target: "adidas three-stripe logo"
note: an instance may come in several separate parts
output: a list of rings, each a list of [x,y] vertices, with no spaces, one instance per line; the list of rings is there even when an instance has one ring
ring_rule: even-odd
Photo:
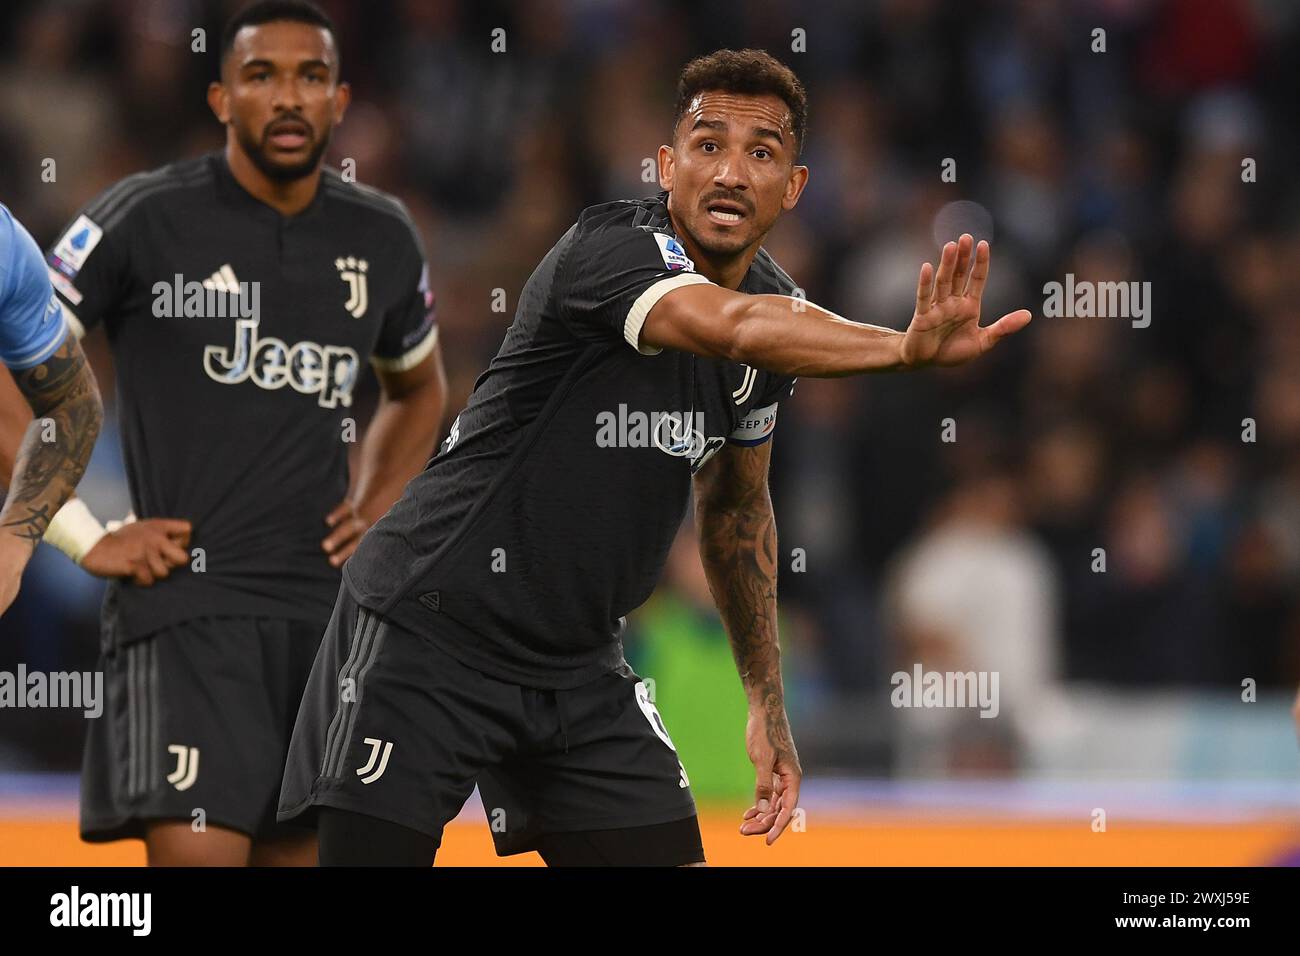
[[[229,263],[223,265],[209,277],[201,282],[204,288],[232,294],[239,294],[239,283]]]
[[[320,777],[335,779],[343,777],[352,738],[356,729],[357,713],[364,694],[365,680],[378,657],[388,630],[387,623],[365,608],[359,608],[347,658],[337,672],[339,700],[327,731]],[[356,773],[365,784],[372,783],[384,774],[393,748],[392,742],[363,736],[362,743],[371,748],[368,758]]]

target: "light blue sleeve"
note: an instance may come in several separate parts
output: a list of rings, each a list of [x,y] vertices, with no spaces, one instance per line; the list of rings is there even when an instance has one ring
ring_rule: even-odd
[[[69,333],[68,323],[48,278],[44,259],[34,239],[4,206],[0,204],[0,361],[13,370],[29,368],[44,362],[63,344]]]

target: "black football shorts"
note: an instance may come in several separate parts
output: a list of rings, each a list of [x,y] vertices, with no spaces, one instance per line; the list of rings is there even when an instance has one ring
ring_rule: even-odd
[[[279,819],[311,817],[321,805],[353,811],[399,824],[440,840],[445,823],[455,817],[477,784],[499,856],[534,850],[545,835],[646,827],[695,817],[696,809],[684,768],[642,680],[626,665],[571,690],[542,690],[499,680],[462,664],[428,638],[402,628],[357,605],[344,584],[304,694],[286,766]],[[698,846],[689,858],[675,862],[701,862]]]
[[[303,831],[276,823],[275,814],[286,754],[298,707],[324,628],[319,622],[245,617],[197,618],[163,629],[143,639],[106,648],[98,663],[105,675],[107,702],[103,715],[89,722],[81,779],[80,829],[83,840],[98,842],[143,836],[146,820],[173,819],[230,828],[263,840]]]

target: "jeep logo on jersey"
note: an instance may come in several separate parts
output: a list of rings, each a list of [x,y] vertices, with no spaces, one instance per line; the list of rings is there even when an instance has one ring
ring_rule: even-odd
[[[673,457],[685,457],[694,458],[703,451],[706,445],[706,438],[703,432],[704,418],[703,413],[694,413],[693,417],[696,427],[691,427],[691,419],[685,415],[667,412],[651,416],[657,419],[652,432],[653,445]]]
[[[206,346],[204,354],[204,370],[209,377],[222,384],[235,385],[250,379],[260,388],[274,391],[289,383],[298,393],[317,395],[321,407],[333,408],[340,404],[349,408],[360,365],[358,353],[350,347],[326,345],[305,341],[289,346],[274,337],[258,338],[258,323],[253,320],[240,320],[235,323],[235,340],[233,349],[217,346]]]
[[[353,317],[359,318],[363,316],[368,306],[368,294],[366,274],[368,269],[368,261],[349,256],[337,258],[334,263],[342,278],[349,286],[349,297],[343,306]]]
[[[603,411],[596,415],[596,445],[603,448],[625,448],[654,447],[671,456],[690,459],[692,475],[725,443],[725,438],[712,438],[705,435],[705,418],[702,412],[655,411],[650,413],[629,409],[626,404],[620,403],[617,412]]]

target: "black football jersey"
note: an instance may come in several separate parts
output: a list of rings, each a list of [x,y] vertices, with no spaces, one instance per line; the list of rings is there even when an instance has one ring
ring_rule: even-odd
[[[211,615],[243,615],[328,621],[340,579],[319,545],[329,531],[323,519],[346,495],[348,442],[361,438],[350,418],[353,392],[367,362],[392,371],[412,367],[433,349],[436,339],[433,302],[419,236],[400,201],[326,170],[310,206],[288,218],[251,196],[231,175],[223,154],[214,154],[125,178],[88,204],[47,252],[48,273],[73,327],[104,324],[114,359],[122,449],[135,516],[183,518],[192,522],[194,561],[147,589],[113,580],[106,597],[105,617],[112,634],[130,639],[187,618]]]
[[[528,280],[503,343],[435,457],[384,518],[372,527],[345,568],[345,579],[359,602],[407,628],[426,635],[464,663],[497,677],[536,687],[573,687],[621,664],[624,617],[651,595],[689,502],[692,474],[727,442],[760,443],[771,437],[779,397],[791,391],[794,379],[743,365],[641,346],[638,335],[647,314],[662,295],[679,286],[710,281],[698,273],[674,232],[662,194],[645,200],[613,202],[588,208],[545,257]],[[793,294],[797,286],[761,249],[740,286],[745,293]]]

